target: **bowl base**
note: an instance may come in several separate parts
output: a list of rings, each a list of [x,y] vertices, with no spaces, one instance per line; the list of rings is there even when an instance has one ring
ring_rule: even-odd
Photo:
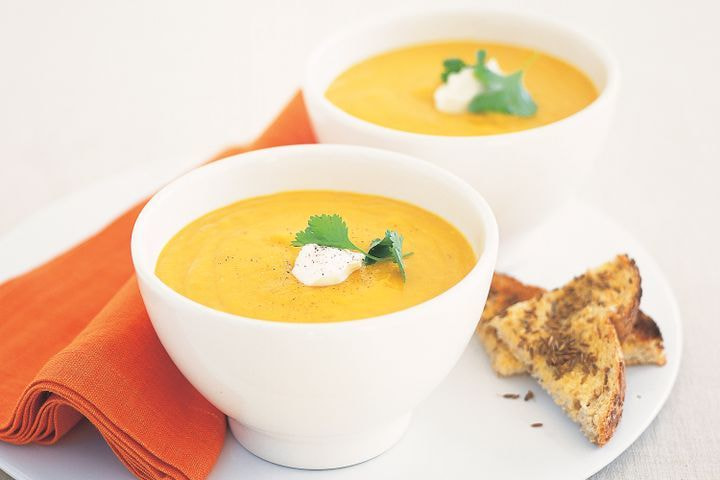
[[[288,467],[317,470],[338,468],[358,464],[373,458],[385,452],[398,442],[408,428],[411,414],[410,413],[381,426],[359,433],[347,435],[336,435],[324,437],[307,437],[276,434],[257,430],[229,418],[231,431],[236,440],[251,453],[269,462]]]

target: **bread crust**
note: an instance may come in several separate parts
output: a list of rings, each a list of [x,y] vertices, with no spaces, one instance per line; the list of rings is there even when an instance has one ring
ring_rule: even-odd
[[[614,394],[611,407],[600,425],[595,442],[598,446],[603,446],[610,440],[618,426],[621,419],[624,405],[626,386],[625,369],[623,364],[617,371],[617,381],[620,386],[619,391]]]
[[[659,328],[653,319],[648,315],[639,310],[637,319],[633,329],[633,335],[639,340],[662,340],[662,335]]]
[[[653,319],[640,310],[632,332],[623,341],[623,350],[627,366],[640,365],[656,365],[661,366],[666,364],[666,357],[664,349],[663,337],[659,328]]]

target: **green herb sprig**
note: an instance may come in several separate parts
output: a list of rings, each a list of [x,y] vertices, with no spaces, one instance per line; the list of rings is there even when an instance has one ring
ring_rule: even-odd
[[[468,111],[475,113],[495,112],[524,117],[533,116],[537,111],[537,106],[523,84],[524,68],[508,75],[503,75],[490,70],[486,64],[486,50],[479,50],[476,56],[477,60],[475,65],[467,65],[463,60],[454,58],[444,60],[443,65],[444,69],[440,77],[445,84],[451,74],[459,72],[465,68],[472,67],[474,75],[482,84],[484,89],[472,99],[468,106]]]
[[[349,238],[348,226],[339,214],[323,214],[310,216],[306,229],[296,233],[295,238],[292,242],[292,246],[299,247],[309,244],[345,249],[359,252],[365,255],[364,264],[369,265],[382,262],[391,261],[397,264],[403,281],[406,282],[406,274],[404,260],[413,253],[402,254],[403,237],[397,231],[387,230],[383,238],[374,239],[366,251],[353,243]]]

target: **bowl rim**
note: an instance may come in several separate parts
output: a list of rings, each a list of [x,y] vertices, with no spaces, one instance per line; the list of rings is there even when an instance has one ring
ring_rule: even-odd
[[[181,175],[154,194],[143,207],[134,224],[131,236],[131,258],[138,281],[159,295],[192,310],[199,315],[213,316],[213,321],[224,321],[265,329],[316,329],[329,330],[353,328],[374,328],[408,320],[427,307],[457,293],[482,274],[487,264],[493,273],[497,256],[499,237],[497,222],[492,210],[482,195],[463,180],[448,171],[429,162],[404,154],[372,147],[338,144],[303,144],[273,147],[245,152],[206,164]],[[368,155],[382,156],[382,160],[398,163],[412,171],[418,169],[432,173],[432,178],[452,184],[455,191],[469,198],[482,224],[484,236],[482,248],[471,270],[456,283],[436,296],[406,308],[381,315],[362,318],[329,322],[286,322],[247,317],[215,309],[197,302],[177,292],[161,281],[154,271],[145,267],[151,262],[140,255],[142,237],[146,222],[166,196],[170,195],[181,183],[215,170],[221,170],[232,164],[251,161],[261,162],[266,160],[269,154],[282,154],[285,161],[302,161],[291,157],[296,153],[321,149],[341,153],[348,151]]]
[[[546,132],[563,128],[568,124],[583,118],[612,101],[616,97],[620,82],[620,71],[617,59],[605,45],[597,39],[554,18],[544,15],[513,8],[484,7],[464,5],[436,7],[419,11],[405,11],[379,19],[374,19],[358,23],[328,37],[311,52],[305,67],[302,88],[303,94],[306,98],[312,120],[312,104],[318,105],[332,116],[333,122],[349,124],[352,128],[363,130],[370,135],[391,137],[396,140],[415,141],[422,139],[431,139],[435,141],[472,142],[480,141],[490,143],[496,141],[505,141],[540,135]],[[315,66],[320,63],[324,55],[338,43],[362,34],[368,30],[390,26],[397,23],[409,23],[421,18],[427,18],[436,15],[494,15],[534,23],[540,26],[556,30],[573,37],[596,55],[603,67],[607,79],[605,85],[599,92],[598,97],[585,107],[559,120],[543,125],[517,131],[484,135],[446,135],[411,132],[379,125],[357,117],[343,110],[328,100],[325,95],[325,90],[317,79]]]

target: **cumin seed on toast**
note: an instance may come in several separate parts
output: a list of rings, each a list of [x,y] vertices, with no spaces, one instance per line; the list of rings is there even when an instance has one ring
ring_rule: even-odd
[[[608,308],[610,319],[615,327],[618,337],[621,341],[631,332],[637,317],[642,292],[640,273],[634,261],[626,255],[618,255],[615,259],[576,277],[564,286],[554,290],[563,292],[563,302],[557,307],[562,310],[558,313],[562,316],[564,311],[571,312],[591,303]]]
[[[526,301],[517,303],[489,321],[489,325],[495,329],[499,338],[512,354],[565,411],[570,418],[577,423],[589,440],[598,445],[604,445],[612,436],[622,415],[625,391],[625,370],[622,352],[614,324],[611,320],[613,309],[593,303],[585,305],[568,301],[570,296],[562,290],[555,290]],[[570,309],[566,305],[578,307]]]
[[[493,370],[502,377],[526,373],[523,365],[497,337],[496,333],[488,324],[489,320],[516,302],[527,300],[546,292],[541,288],[524,284],[510,276],[496,273],[493,278],[487,302],[477,329],[478,336],[490,358]],[[666,361],[661,333],[652,318],[639,311],[630,333],[621,342],[626,365],[636,365],[647,364],[664,365]],[[634,265],[633,261],[627,262],[618,258],[594,271],[606,272],[611,271],[618,272],[629,265]],[[638,279],[625,299],[631,313],[635,295],[640,293],[639,274]],[[616,280],[609,285],[618,285],[622,280]],[[625,275],[631,279],[635,276],[631,273]],[[630,270],[636,270],[636,266]]]

